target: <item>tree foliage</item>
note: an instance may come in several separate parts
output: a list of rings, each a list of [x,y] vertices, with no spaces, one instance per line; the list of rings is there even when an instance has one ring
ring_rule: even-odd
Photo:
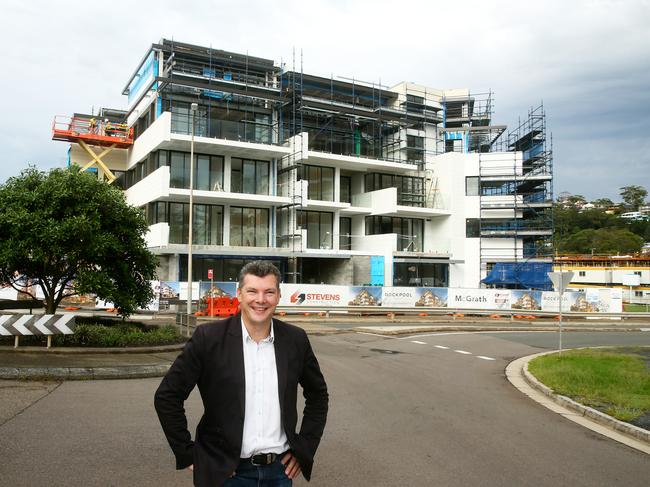
[[[627,206],[636,211],[638,210],[639,206],[643,205],[648,193],[644,187],[636,185],[631,185],[629,186],[625,186],[620,188],[620,194],[623,200]]]
[[[554,216],[555,238],[554,247],[558,253],[592,253],[622,254],[639,252],[644,241],[650,241],[650,221],[632,221],[624,219],[617,215],[607,213],[601,209],[580,210],[574,207],[563,207],[559,205],[554,205]]]
[[[64,297],[89,293],[95,294],[101,299],[114,303],[120,314],[127,316],[139,307],[145,307],[152,297],[150,282],[155,276],[156,259],[148,250],[144,240],[147,224],[141,210],[127,204],[121,191],[76,168],[52,170],[48,173],[29,168],[0,186],[0,282],[6,282],[21,290],[21,281],[28,279],[40,286],[45,298],[45,306],[48,313],[54,313]]]
[[[590,253],[601,254],[621,254],[634,253],[638,252],[643,244],[643,238],[625,229],[616,229],[601,228],[599,229],[589,229],[581,230],[571,235],[565,242],[565,251],[569,253],[581,253],[586,254]]]

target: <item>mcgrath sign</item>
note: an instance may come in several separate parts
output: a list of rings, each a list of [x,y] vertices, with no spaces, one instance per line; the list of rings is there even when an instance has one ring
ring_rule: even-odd
[[[470,309],[510,309],[510,290],[488,289],[474,289],[450,288],[448,295],[448,307]]]

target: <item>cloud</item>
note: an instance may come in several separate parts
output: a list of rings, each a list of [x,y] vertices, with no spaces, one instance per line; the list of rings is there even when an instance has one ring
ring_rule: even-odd
[[[65,163],[65,144],[51,142],[49,131],[53,116],[107,106],[126,107],[122,88],[151,43],[166,38],[283,61],[289,67],[294,66],[322,76],[338,75],[390,85],[406,80],[435,88],[468,87],[474,92],[495,90],[495,123],[515,126],[528,109],[544,101],[555,149],[555,189],[580,192],[590,199],[605,196],[618,200],[617,190],[610,186],[650,182],[647,163],[650,102],[650,1],[546,1],[542,3],[468,0],[463,2],[413,1],[398,4],[384,0],[330,1],[325,0],[268,2],[258,1],[144,1],[112,6],[84,1],[34,1],[28,2],[9,1],[3,10],[5,25],[0,37],[6,47],[0,87],[6,95],[0,103],[4,116],[0,121],[0,143],[5,150],[0,172],[0,182],[33,161],[44,168]]]

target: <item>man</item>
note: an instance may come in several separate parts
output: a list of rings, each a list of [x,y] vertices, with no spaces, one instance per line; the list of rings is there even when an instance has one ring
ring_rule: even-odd
[[[246,264],[240,272],[237,296],[240,302],[241,313],[228,319],[199,326],[181,354],[173,364],[155,394],[155,407],[165,434],[175,456],[177,469],[190,468],[193,472],[195,486],[291,486],[293,479],[302,472],[306,479],[310,479],[314,456],[324,429],[328,406],[327,386],[304,330],[272,318],[280,297],[280,273],[270,262],[257,261]],[[197,428],[195,442],[191,440],[183,404],[196,384],[199,389],[205,410]],[[300,431],[296,433],[297,416],[296,405],[298,384],[302,385],[305,404]]]

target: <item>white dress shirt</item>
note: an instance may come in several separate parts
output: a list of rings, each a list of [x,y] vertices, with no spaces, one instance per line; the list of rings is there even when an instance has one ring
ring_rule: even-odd
[[[245,416],[241,451],[240,458],[247,458],[259,453],[282,453],[290,448],[281,421],[280,403],[278,391],[278,382],[274,346],[274,331],[272,322],[269,336],[257,343],[251,338],[242,320],[243,349],[245,372]]]

